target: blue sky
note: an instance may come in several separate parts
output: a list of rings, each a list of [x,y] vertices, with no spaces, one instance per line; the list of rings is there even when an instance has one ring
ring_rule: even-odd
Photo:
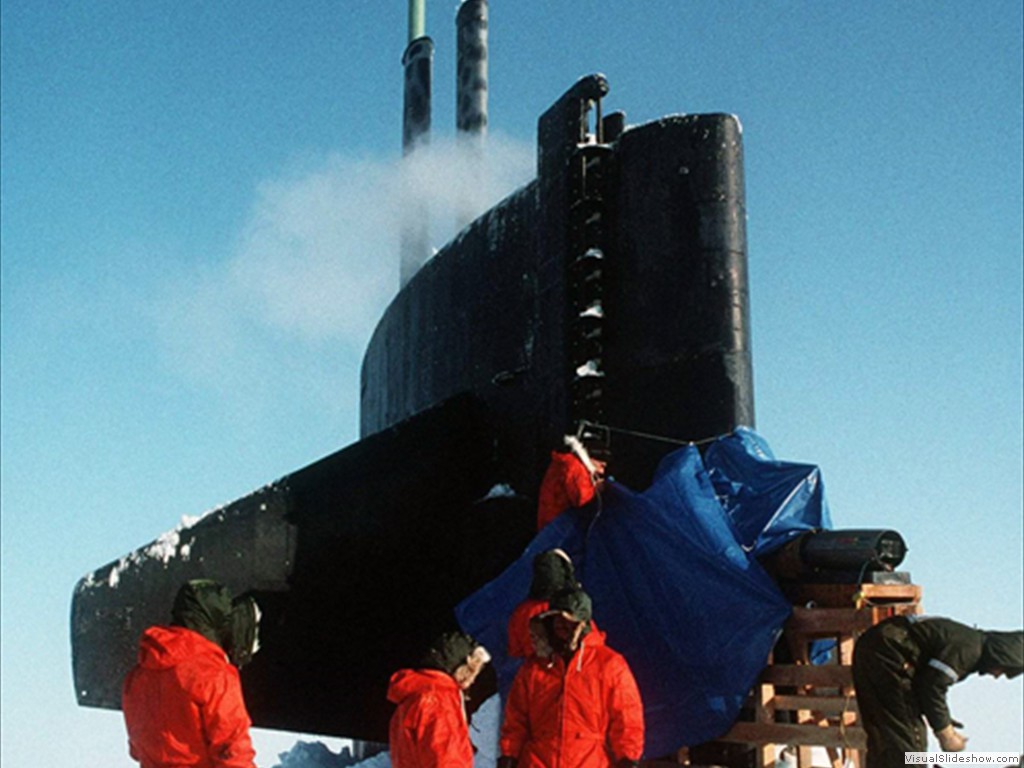
[[[69,604],[76,579],[180,523],[328,454],[356,439],[359,361],[371,327],[398,283],[393,209],[400,146],[401,56],[406,40],[405,4],[396,0],[269,2],[2,2],[2,608],[2,749],[5,765],[129,766],[119,713],[78,709],[70,680]],[[790,1],[491,2],[491,181],[481,205],[530,178],[536,117],[581,75],[600,70],[612,84],[605,110],[624,109],[631,124],[683,112],[735,112],[744,126],[757,426],[781,458],[820,464],[837,527],[895,527],[911,546],[905,567],[924,588],[926,610],[991,629],[1021,628],[1024,519],[1024,311],[1022,307],[1022,10],[1019,0]],[[1022,683],[973,679],[953,689],[952,705],[979,751],[1022,748]],[[428,3],[427,29],[436,41],[434,134],[442,152],[453,131],[455,1]],[[433,231],[437,246],[448,236],[443,215]],[[431,180],[447,189],[444,162]],[[275,763],[269,746],[258,755],[261,766]]]

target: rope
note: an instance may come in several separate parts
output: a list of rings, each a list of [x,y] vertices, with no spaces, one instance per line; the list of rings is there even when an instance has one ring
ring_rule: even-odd
[[[615,433],[683,446],[691,445],[696,446],[710,443],[726,435],[720,435],[696,441],[690,441],[607,425],[587,420],[579,420],[576,437],[581,440],[586,429],[591,428],[611,433]],[[597,510],[589,522],[584,537],[581,555],[580,571],[581,577],[585,569],[587,549],[592,529],[603,510],[603,500],[602,495],[599,490],[595,495],[597,500]]]
[[[585,575],[588,548],[592,530],[603,510],[603,499],[602,494],[599,490],[595,490],[595,494],[597,510],[587,525],[583,539],[582,550],[580,556],[580,563],[579,572],[580,576],[579,581],[583,583]]]
[[[698,446],[710,443],[726,435],[725,434],[713,436],[699,440],[681,440],[676,438],[617,427],[581,419],[578,434],[579,436],[586,427],[592,427],[609,432],[683,446],[690,445]]]

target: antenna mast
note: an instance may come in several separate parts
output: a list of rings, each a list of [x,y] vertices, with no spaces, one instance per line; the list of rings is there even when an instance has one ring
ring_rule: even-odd
[[[425,0],[409,0],[409,41],[402,60],[404,72],[403,139],[403,155],[407,157],[423,144],[429,143],[431,124],[431,90],[434,43],[425,33]],[[400,286],[404,286],[429,258],[429,212],[421,190],[409,189],[406,184],[406,198],[402,207],[400,269]]]

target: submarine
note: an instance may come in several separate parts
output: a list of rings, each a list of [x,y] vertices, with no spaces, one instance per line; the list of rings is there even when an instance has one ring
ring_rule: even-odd
[[[731,114],[678,114],[631,126],[623,113],[604,109],[611,86],[602,74],[589,74],[572,83],[537,120],[536,177],[466,225],[429,259],[423,211],[410,205],[401,223],[401,288],[378,322],[366,349],[360,375],[360,439],[86,574],[73,590],[70,621],[74,691],[81,706],[120,709],[122,680],[136,659],[138,638],[147,626],[168,622],[173,595],[190,578],[212,578],[255,598],[261,609],[260,652],[240,673],[254,726],[386,743],[390,708],[384,695],[391,672],[415,662],[431,639],[453,624],[453,608],[518,558],[535,534],[536,494],[552,450],[568,433],[607,453],[615,479],[636,489],[648,485],[661,459],[678,444],[697,443],[754,424],[742,128]],[[465,0],[458,9],[457,131],[475,151],[487,151],[487,1]],[[403,153],[413,155],[429,140],[433,42],[424,34],[422,0],[411,0],[404,70]]]

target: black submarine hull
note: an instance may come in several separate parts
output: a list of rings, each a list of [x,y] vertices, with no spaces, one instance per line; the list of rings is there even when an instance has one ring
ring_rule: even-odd
[[[166,622],[173,596],[185,579],[208,577],[255,596],[263,611],[260,654],[241,672],[250,714],[259,727],[386,742],[390,707],[383,696],[391,672],[416,662],[428,641],[453,624],[452,608],[515,560],[534,533],[536,492],[552,446],[583,422],[612,450],[611,472],[624,483],[643,488],[671,444],[650,436],[697,441],[754,424],[741,131],[734,116],[678,115],[624,130],[622,115],[600,116],[608,83],[595,74],[580,80],[538,120],[538,177],[473,222],[410,279],[387,309],[369,343],[361,372],[361,441],[287,476],[84,577],[73,592],[71,624],[74,680],[79,704],[119,709],[121,680],[134,661],[138,636],[149,625]]]

